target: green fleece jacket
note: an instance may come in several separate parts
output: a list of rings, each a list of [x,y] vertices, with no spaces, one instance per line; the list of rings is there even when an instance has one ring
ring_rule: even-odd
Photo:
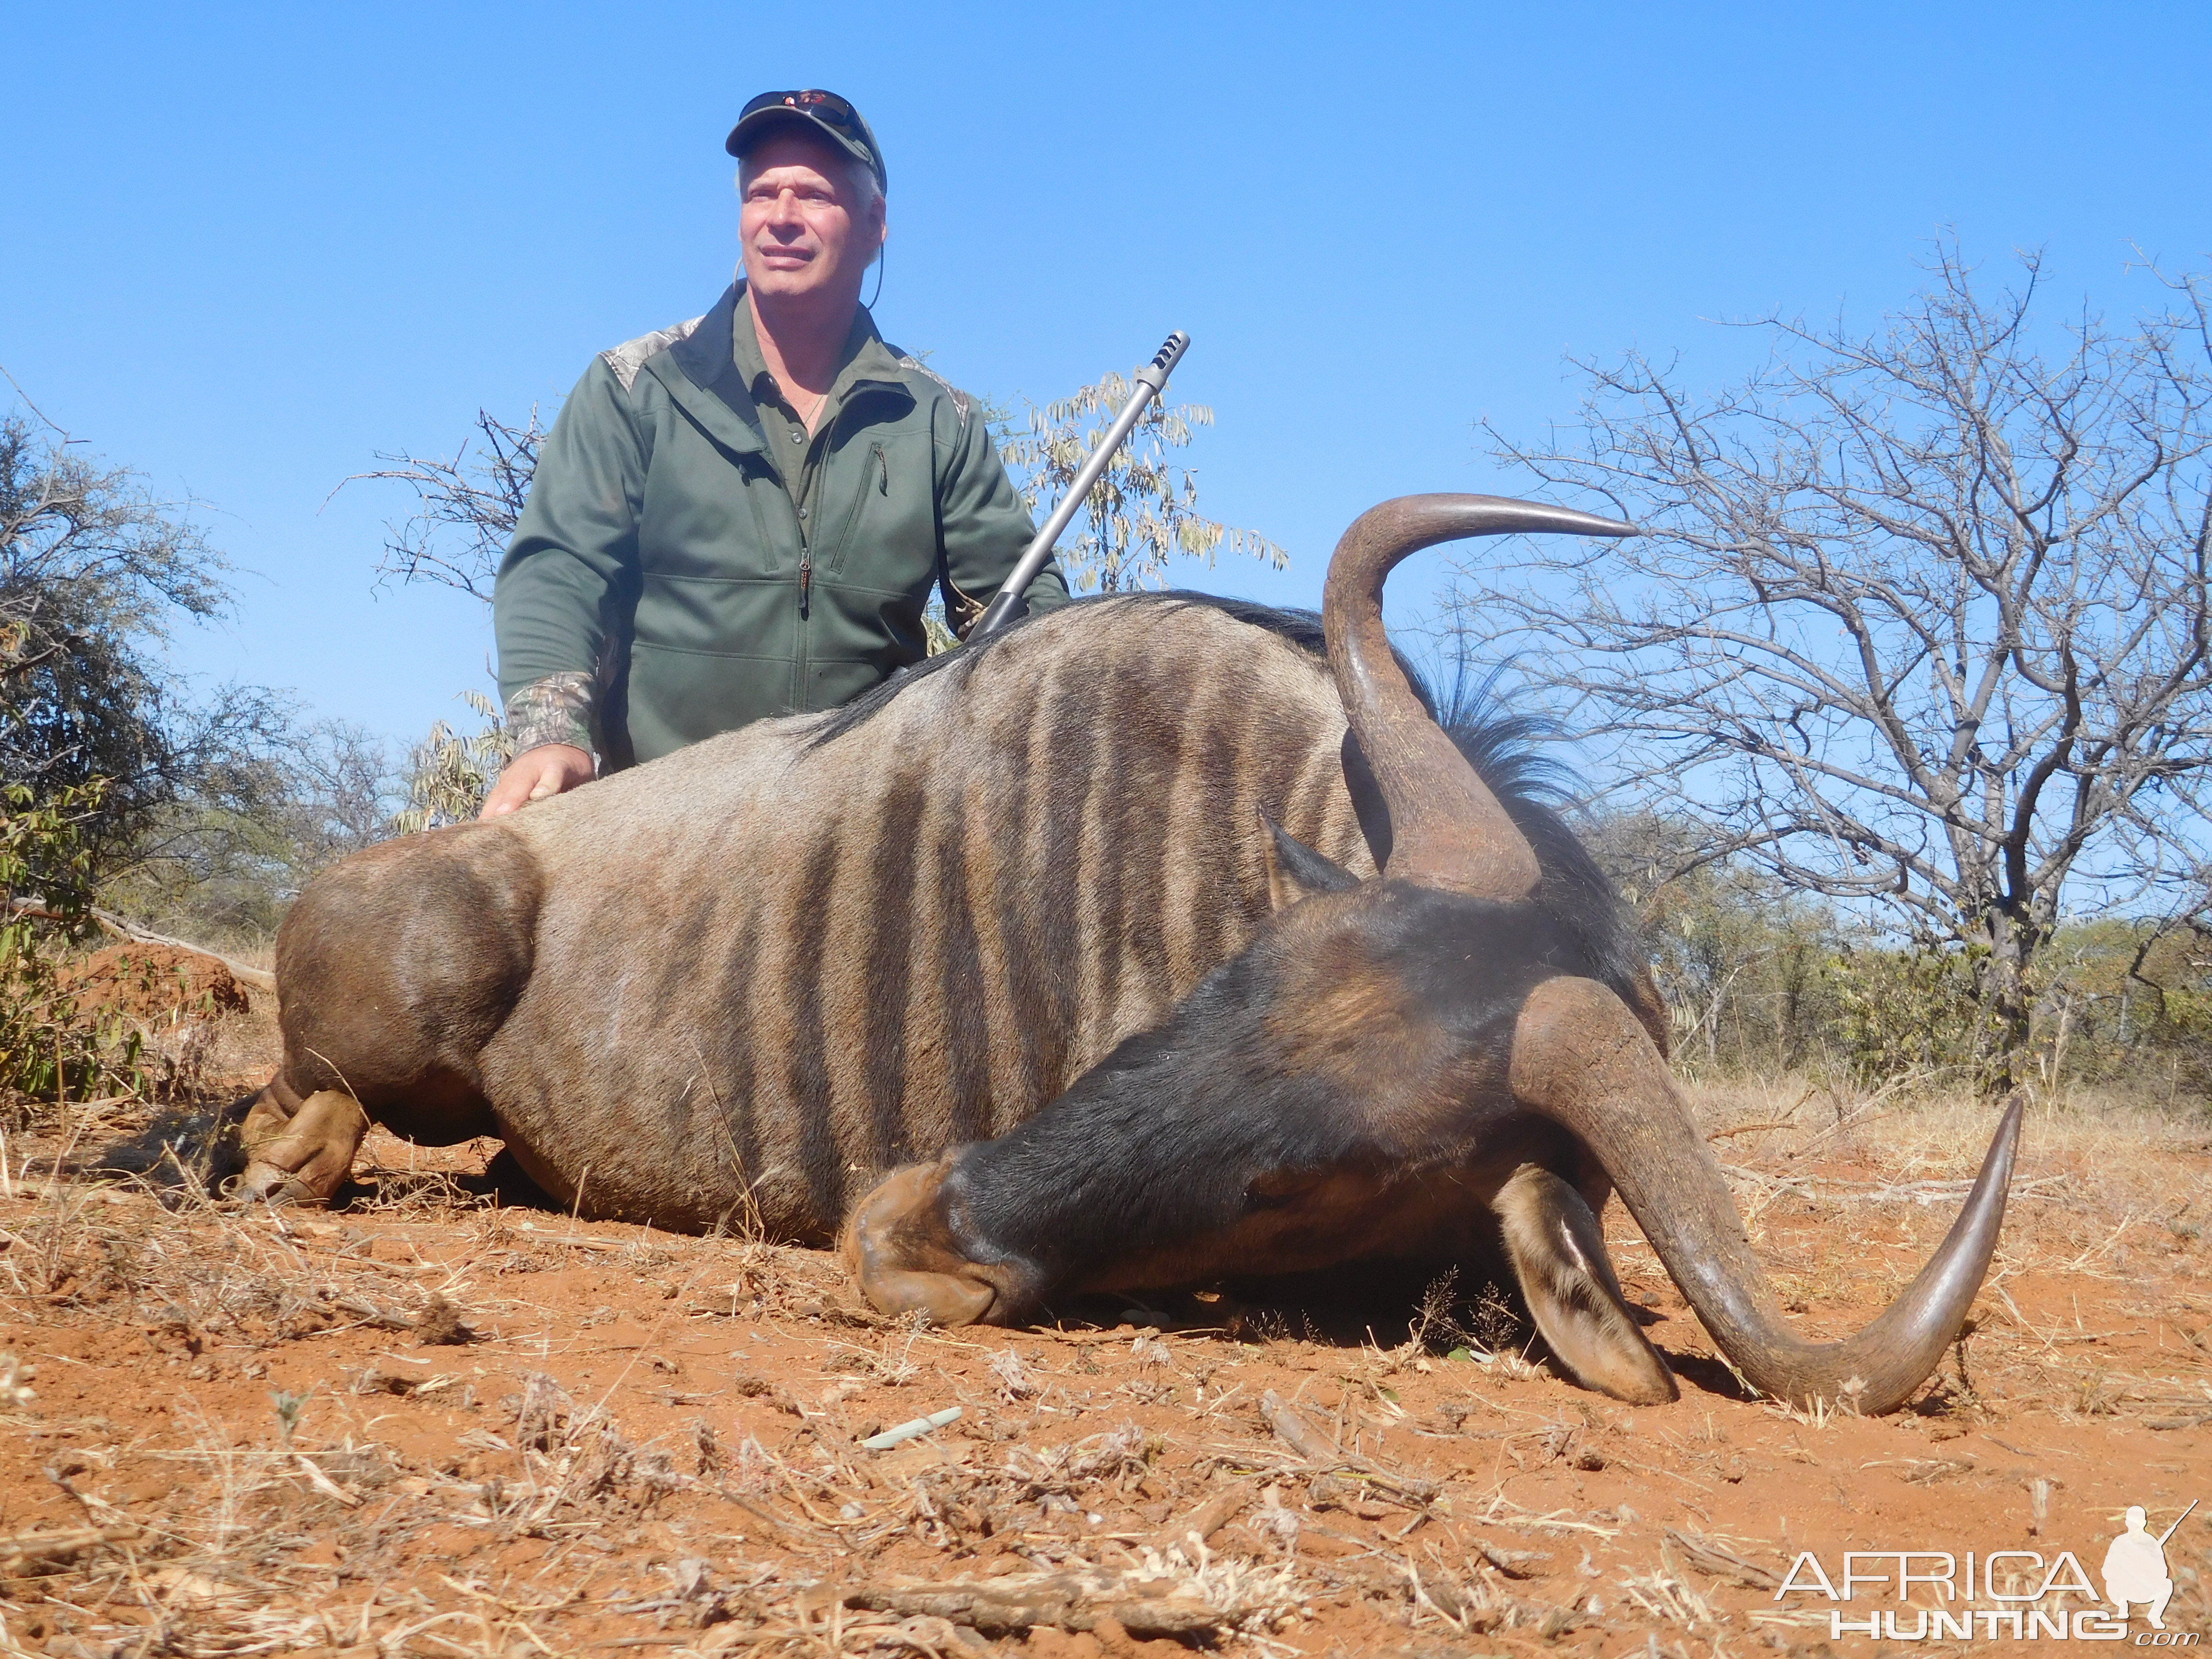
[[[781,423],[764,418],[732,354],[733,325],[751,326],[738,286],[703,317],[631,341],[596,358],[565,404],[540,455],[530,495],[496,580],[494,611],[501,684],[519,748],[562,741],[595,750],[607,770],[647,760],[763,717],[831,708],[926,656],[922,613],[935,586],[957,625],[970,620],[1008,574],[1034,529],[970,398],[882,341],[862,310],[820,434],[805,523],[768,447]],[[1025,596],[1037,611],[1066,602],[1065,581],[1049,563]]]

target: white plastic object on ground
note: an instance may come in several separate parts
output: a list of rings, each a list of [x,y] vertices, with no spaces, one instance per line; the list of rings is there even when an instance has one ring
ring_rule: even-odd
[[[876,1450],[886,1449],[950,1424],[962,1417],[962,1408],[954,1407],[894,1426],[860,1442],[866,1449]]]

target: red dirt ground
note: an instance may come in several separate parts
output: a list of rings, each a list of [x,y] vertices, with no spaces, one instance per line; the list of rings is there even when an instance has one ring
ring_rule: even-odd
[[[1296,1313],[1186,1299],[1050,1331],[928,1331],[868,1313],[825,1255],[506,1209],[467,1190],[495,1143],[429,1153],[374,1135],[351,1202],[333,1212],[240,1213],[21,1174],[64,1130],[10,1136],[0,1224],[0,1650],[66,1655],[696,1653],[1179,1654],[1124,1628],[1219,1626],[1190,1640],[1255,1654],[1816,1654],[1832,1640],[1827,1600],[1775,1590],[1801,1550],[1839,1576],[1845,1550],[2072,1553],[2093,1578],[2130,1503],[2161,1530],[2212,1487],[2212,1272],[2201,1230],[2212,1212],[2212,1151],[2201,1119],[2117,1118],[2106,1126],[2033,1115],[2001,1255],[1967,1338],[1911,1409],[1879,1419],[1802,1413],[1746,1397],[1617,1204],[1604,1218],[1625,1281],[1683,1379],[1679,1403],[1634,1409],[1571,1387],[1516,1358],[1448,1358],[1455,1339],[1408,1342],[1405,1297],[1378,1297],[1369,1334],[1309,1329]],[[1856,1329],[1905,1285],[1943,1232],[1978,1149],[1906,1157],[1907,1120],[1807,1136],[1716,1130],[1778,1293],[1808,1334]],[[2212,1503],[2168,1544],[2174,1632],[2212,1624]],[[878,1429],[957,1405],[957,1422],[884,1453],[858,1443]],[[220,1049],[266,1063],[267,1013],[258,1010]],[[1863,1587],[1852,1619],[1946,1603]],[[1003,1628],[1010,1601],[1093,1629]],[[1995,1589],[2032,1594],[2039,1569],[2011,1556]]]
[[[60,988],[71,994],[82,1009],[108,1006],[139,1020],[173,1019],[180,1016],[246,1014],[249,1008],[248,993],[224,963],[200,953],[166,945],[132,943],[111,945],[62,970]]]

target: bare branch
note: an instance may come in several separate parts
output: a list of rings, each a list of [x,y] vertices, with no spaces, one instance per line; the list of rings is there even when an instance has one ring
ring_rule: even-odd
[[[1987,988],[2016,1036],[2025,1036],[2024,973],[2080,878],[2110,899],[2164,894],[2203,869],[2208,824],[2200,789],[2212,755],[2212,280],[2159,275],[2176,306],[2118,331],[2087,313],[2055,327],[2039,316],[2040,270],[2031,254],[2010,290],[1990,296],[1947,237],[1918,300],[1864,336],[1765,316],[1776,348],[1766,366],[1738,385],[1698,399],[1640,356],[1582,369],[1588,386],[1577,426],[1538,447],[1491,433],[1498,455],[1559,491],[1601,496],[1650,532],[1599,553],[1536,547],[1507,569],[1465,568],[1462,614],[1496,644],[1517,650],[1525,677],[1580,714],[1619,780],[1648,800],[1698,812],[1719,844],[1795,890],[1878,903],[1921,939],[1988,950]]]
[[[383,468],[349,477],[337,487],[369,479],[404,483],[414,491],[417,507],[407,518],[391,524],[378,574],[380,582],[425,580],[453,588],[490,604],[495,575],[521,513],[547,431],[534,404],[522,426],[510,426],[481,409],[475,421],[477,434],[448,459],[419,457],[407,452],[376,453]]]

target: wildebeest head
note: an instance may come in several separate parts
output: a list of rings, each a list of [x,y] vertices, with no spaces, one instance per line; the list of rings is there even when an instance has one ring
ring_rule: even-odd
[[[891,1176],[854,1211],[845,1246],[867,1295],[885,1310],[923,1309],[945,1322],[1024,1319],[1061,1291],[1160,1286],[1392,1257],[1443,1261],[1502,1246],[1539,1328],[1557,1357],[1583,1382],[1632,1401],[1673,1398],[1674,1380],[1623,1302],[1595,1217],[1617,1189],[1686,1298],[1741,1375],[1764,1392],[1887,1410],[1927,1377],[1962,1322],[1993,1250],[2019,1127],[2018,1106],[2007,1114],[1966,1208],[1937,1255],[1899,1301],[1856,1338],[1808,1345],[1783,1326],[1718,1170],[1665,1067],[1662,1009],[1624,951],[1610,898],[1553,866],[1432,718],[1389,651],[1380,614],[1384,576],[1414,550],[1458,537],[1521,532],[1622,535],[1630,528],[1557,507],[1451,495],[1386,502],[1352,525],[1332,560],[1323,611],[1328,655],[1356,745],[1388,810],[1389,853],[1379,876],[1362,882],[1268,824],[1277,914],[1245,951],[1207,977],[1159,1027],[1129,1038],[1028,1123]]]

